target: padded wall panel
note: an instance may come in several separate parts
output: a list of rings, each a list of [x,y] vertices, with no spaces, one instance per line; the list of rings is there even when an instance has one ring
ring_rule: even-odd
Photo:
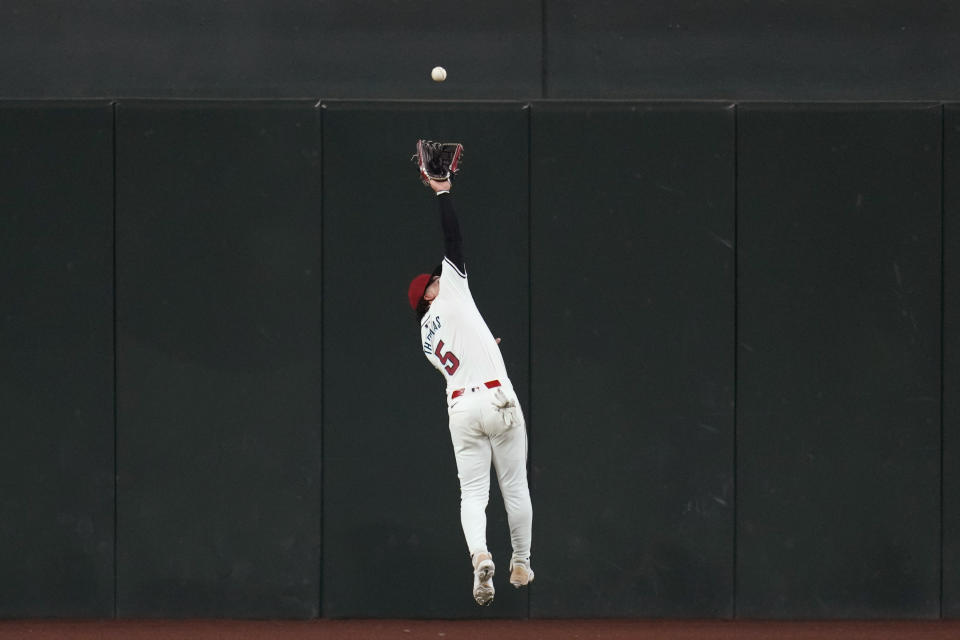
[[[944,617],[960,618],[960,105],[947,105],[944,114],[944,258],[943,393],[943,577],[942,612]]]
[[[121,616],[307,618],[319,611],[321,290],[320,114],[311,103],[172,103],[120,104],[117,141],[118,421],[119,494],[118,515],[119,612]]]
[[[538,509],[535,516],[534,567],[539,571],[531,597],[531,614],[538,617],[725,617],[732,613],[734,322],[734,111],[729,105],[539,104],[533,110],[532,231],[532,460]]]
[[[853,617],[936,617],[939,609],[940,515],[940,107],[925,105],[759,105],[740,108],[738,150],[738,433],[737,614],[743,617],[814,618]]]
[[[4,318],[0,338],[0,423],[3,431],[0,466],[0,617],[105,617],[113,614],[114,467],[113,274],[113,109],[107,103],[0,103],[0,268]]]
[[[472,570],[459,519],[459,486],[447,421],[444,379],[423,357],[417,320],[405,297],[411,277],[439,265],[444,247],[435,195],[419,182],[416,167],[408,161],[419,138],[461,141],[465,146],[463,169],[454,183],[453,195],[461,225],[471,292],[490,329],[503,340],[501,348],[511,378],[524,406],[528,397],[529,317],[527,136],[528,112],[519,104],[332,103],[325,114],[324,353],[324,615],[334,617],[521,617],[527,614],[527,591],[516,591],[505,582],[510,552],[509,534],[501,500],[494,489],[488,509],[487,542],[499,566],[494,606],[480,610],[472,599]]]

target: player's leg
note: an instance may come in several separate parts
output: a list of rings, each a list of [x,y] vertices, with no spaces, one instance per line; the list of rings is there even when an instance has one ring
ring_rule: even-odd
[[[471,398],[450,409],[450,429],[461,489],[461,523],[473,566],[473,596],[480,605],[490,604],[494,596],[493,578],[494,564],[486,543],[486,518],[485,511],[489,498],[491,451],[489,440],[481,430],[480,416]]]
[[[471,555],[487,551],[486,538],[486,520],[485,511],[489,498],[491,452],[488,440],[479,429],[479,421],[468,411],[450,412],[450,430],[455,456],[461,492],[461,521],[468,549]]]
[[[494,424],[488,430],[492,447],[492,458],[507,513],[513,551],[511,562],[511,583],[518,587],[526,585],[533,580],[533,572],[530,566],[530,554],[532,534],[532,505],[530,497],[526,467],[528,446],[525,424],[519,405],[514,394],[513,399],[516,405],[512,412],[505,416],[503,411],[494,410],[487,418],[487,424]]]

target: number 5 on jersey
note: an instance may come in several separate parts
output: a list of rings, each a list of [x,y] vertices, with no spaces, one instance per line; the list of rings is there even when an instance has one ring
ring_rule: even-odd
[[[460,363],[459,359],[451,352],[449,351],[445,354],[441,354],[444,344],[442,340],[439,340],[434,354],[439,358],[441,363],[445,365],[445,369],[449,375],[453,375],[458,368]]]

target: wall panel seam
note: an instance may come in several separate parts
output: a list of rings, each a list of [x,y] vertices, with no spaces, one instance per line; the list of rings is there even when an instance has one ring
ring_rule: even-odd
[[[531,453],[534,442],[532,429],[533,421],[533,342],[535,334],[533,330],[533,276],[532,268],[533,240],[532,227],[533,209],[532,186],[533,157],[532,148],[532,107],[527,105],[527,208],[527,274],[528,278],[527,293],[528,298],[527,319],[527,328],[528,340],[527,351],[528,398],[529,432],[527,473],[530,477],[532,454]],[[528,589],[526,618],[531,619],[531,604]],[[531,479],[531,493],[535,495],[535,488]]]
[[[734,103],[733,110],[733,233],[734,254],[733,259],[733,381],[733,447],[732,454],[733,476],[733,514],[731,592],[731,618],[738,618],[737,605],[737,552],[739,519],[738,518],[738,467],[737,463],[738,443],[738,423],[739,327],[739,225],[738,173],[739,165],[739,107]]]
[[[113,496],[113,619],[117,618],[119,614],[119,569],[118,558],[119,502],[118,417],[118,374],[117,305],[117,102],[111,102],[111,137],[112,179],[112,282],[113,386]]]
[[[320,101],[313,108],[319,111],[319,126],[320,196],[320,245],[320,338],[320,387],[319,391],[320,405],[319,448],[320,471],[319,496],[319,530],[317,570],[318,581],[317,586],[317,618],[323,618],[323,601],[324,591],[323,586],[324,572],[323,572],[325,532],[324,501],[326,484],[325,480],[326,466],[323,459],[325,447],[325,422],[326,404],[324,395],[325,367],[324,349],[325,327],[325,270],[324,266],[325,256],[324,245],[326,237],[324,228],[326,199],[325,178],[325,118],[326,106]]]
[[[945,226],[945,182],[946,178],[945,163],[946,136],[945,115],[945,106],[941,103],[940,108],[940,245],[940,367],[940,396],[939,400],[940,414],[939,484],[940,491],[939,520],[939,549],[940,553],[939,572],[939,607],[938,618],[943,619],[944,585],[944,446],[945,441],[944,400],[945,335],[945,309],[946,305],[945,292],[945,280],[946,276],[945,263],[945,247],[946,241]]]

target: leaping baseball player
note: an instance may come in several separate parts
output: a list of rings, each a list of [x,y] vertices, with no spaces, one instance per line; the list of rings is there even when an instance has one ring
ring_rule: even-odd
[[[534,573],[530,565],[532,510],[526,470],[527,436],[524,418],[515,392],[508,377],[499,345],[480,314],[470,292],[463,254],[462,239],[452,200],[450,174],[458,169],[461,146],[420,141],[416,157],[423,180],[436,194],[444,239],[444,258],[432,274],[421,274],[412,279],[408,291],[409,303],[420,323],[422,350],[428,361],[445,376],[450,431],[461,489],[461,522],[473,568],[473,597],[479,605],[491,604],[495,592],[493,581],[495,566],[486,541],[486,509],[489,495],[491,462],[495,467],[508,518],[513,552],[510,564],[510,583],[518,589],[533,581]]]

